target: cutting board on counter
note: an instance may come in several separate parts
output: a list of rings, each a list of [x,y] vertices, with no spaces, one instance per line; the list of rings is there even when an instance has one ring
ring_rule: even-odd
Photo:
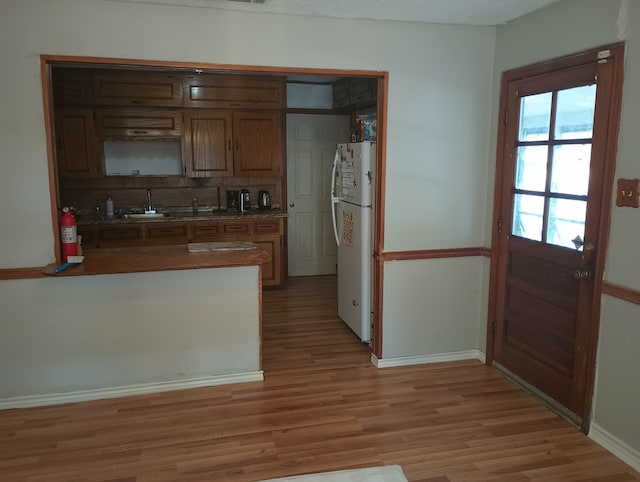
[[[204,252],[227,251],[252,250],[258,249],[256,244],[246,241],[229,241],[227,242],[215,242],[193,243],[188,243],[188,252],[195,253]]]

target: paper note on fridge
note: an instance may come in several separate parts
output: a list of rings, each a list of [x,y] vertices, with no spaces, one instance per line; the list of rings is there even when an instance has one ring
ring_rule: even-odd
[[[343,187],[347,187],[354,186],[355,182],[355,177],[353,173],[343,173],[342,180],[342,185]]]
[[[344,197],[354,197],[355,193],[355,189],[353,188],[347,187],[343,187],[341,195]]]
[[[352,161],[343,161],[342,166],[342,170],[343,174],[352,173],[354,173],[354,162]]]
[[[343,225],[342,237],[343,243],[347,246],[352,247],[353,245],[354,216],[353,212],[345,212],[344,216]]]

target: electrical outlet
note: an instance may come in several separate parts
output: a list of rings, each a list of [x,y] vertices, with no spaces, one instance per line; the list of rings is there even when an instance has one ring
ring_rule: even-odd
[[[640,206],[638,193],[639,191],[640,180],[636,179],[618,179],[616,205],[620,207],[632,207],[637,208]]]

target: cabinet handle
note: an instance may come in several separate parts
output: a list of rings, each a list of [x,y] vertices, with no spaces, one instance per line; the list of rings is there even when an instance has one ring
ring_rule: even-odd
[[[231,150],[232,148],[231,144],[231,140],[229,138],[228,143],[228,150]]]
[[[235,102],[237,103],[230,103],[229,105],[234,107],[238,107],[242,105],[240,102]]]
[[[147,134],[148,131],[146,130],[133,130],[132,133],[135,134]]]
[[[138,105],[143,104],[144,101],[140,99],[135,99],[137,100],[132,100],[132,104],[134,104]]]

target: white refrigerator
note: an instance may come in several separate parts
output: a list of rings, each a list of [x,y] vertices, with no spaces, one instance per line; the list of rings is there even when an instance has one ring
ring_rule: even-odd
[[[334,232],[337,242],[338,286],[338,315],[364,343],[371,342],[372,306],[373,246],[373,224],[374,214],[373,203],[374,197],[376,150],[374,142],[338,144],[333,167],[331,193]]]

